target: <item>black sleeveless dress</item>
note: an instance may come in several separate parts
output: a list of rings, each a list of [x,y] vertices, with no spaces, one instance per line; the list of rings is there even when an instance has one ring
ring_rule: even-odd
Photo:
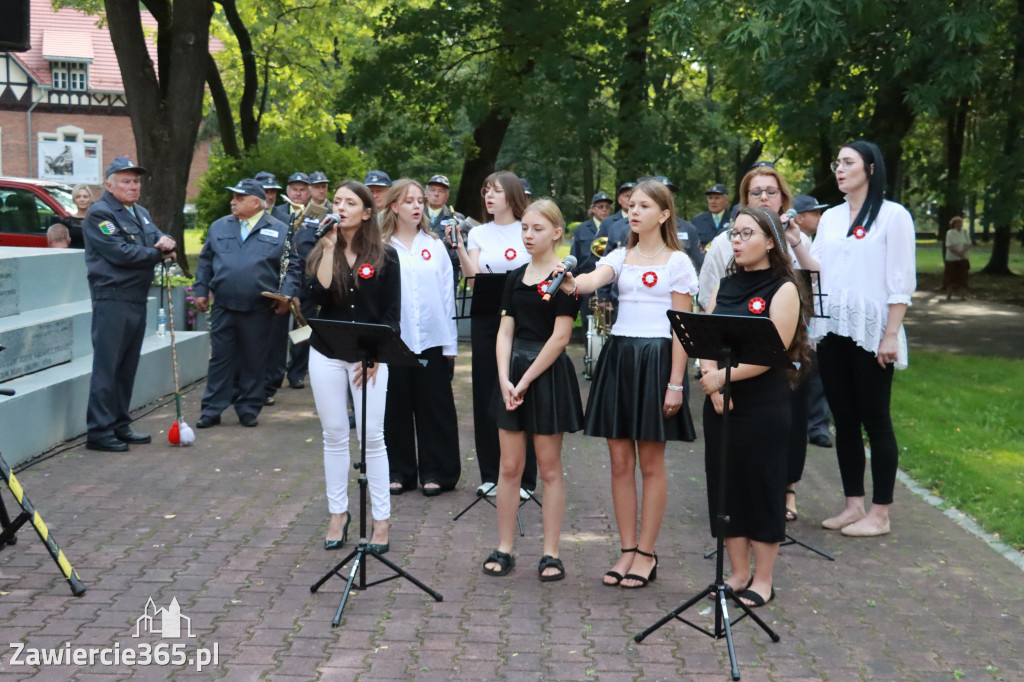
[[[785,541],[785,507],[786,469],[791,417],[790,393],[785,370],[771,368],[766,372],[750,379],[733,382],[731,388],[733,408],[730,412],[726,480],[725,514],[731,519],[725,528],[724,537],[748,537],[756,541],[771,543]],[[767,317],[773,296],[786,280],[776,278],[768,269],[748,272],[741,271],[721,280],[713,314]],[[709,396],[704,404],[705,460],[709,512],[712,534],[716,538],[722,416],[716,413]]]

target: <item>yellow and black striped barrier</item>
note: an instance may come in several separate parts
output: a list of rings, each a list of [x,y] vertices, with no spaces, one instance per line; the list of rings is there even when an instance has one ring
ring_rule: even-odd
[[[60,548],[38,512],[26,496],[20,483],[4,459],[0,455],[0,474],[9,489],[22,508],[22,513],[11,521],[8,517],[1,498],[0,501],[0,519],[2,526],[0,533],[0,550],[7,544],[14,544],[15,534],[26,522],[30,521],[52,557],[62,572],[75,596],[85,594],[86,588]]]

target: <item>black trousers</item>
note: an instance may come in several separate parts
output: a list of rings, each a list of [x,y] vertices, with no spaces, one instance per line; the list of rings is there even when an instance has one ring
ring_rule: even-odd
[[[426,366],[405,367],[389,366],[389,371],[384,430],[390,469],[390,480],[401,484],[407,490],[415,489],[418,483],[436,482],[443,490],[453,490],[459,479],[461,470],[456,409],[452,389],[452,367],[439,346],[424,351],[417,357],[427,362]]]
[[[808,414],[807,433],[808,437],[819,435],[830,436],[831,413],[826,399],[819,368],[819,363],[816,350],[812,349],[811,354],[811,368],[807,378],[808,392]]]
[[[129,413],[132,390],[139,362],[146,321],[146,303],[102,299],[93,301],[92,307],[91,332],[93,351],[93,363],[87,409],[87,439],[99,440],[127,430],[131,421]]]
[[[874,485],[872,499],[873,504],[892,504],[898,461],[898,450],[890,414],[891,387],[894,369],[891,363],[883,369],[877,363],[876,355],[861,348],[850,338],[829,333],[818,345],[818,358],[825,391],[834,418],[836,430],[836,450],[845,497],[860,497],[865,495],[864,477],[866,460],[861,427],[867,432],[871,448],[871,468]]]
[[[274,395],[281,386],[285,377],[289,341],[288,337],[289,315],[275,315],[272,321],[267,342],[268,347],[267,368],[265,383],[265,395],[269,397]]]
[[[211,351],[206,390],[202,399],[202,416],[217,417],[233,402],[238,417],[257,416],[263,407],[265,396],[268,345],[267,341],[276,315],[269,306],[250,311],[231,311],[215,305],[212,312],[210,337]]]
[[[500,446],[496,422],[492,412],[494,391],[498,390],[496,347],[497,330],[500,324],[500,317],[472,317],[471,332],[473,411],[476,455],[480,470],[482,483],[497,483],[500,469]],[[536,490],[537,472],[536,455],[532,440],[528,438],[525,465],[522,480],[522,487],[529,490]]]

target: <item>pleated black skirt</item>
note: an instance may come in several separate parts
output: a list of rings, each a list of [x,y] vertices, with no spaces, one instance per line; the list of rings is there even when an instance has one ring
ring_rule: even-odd
[[[688,380],[684,377],[683,406],[673,418],[665,419],[663,415],[664,398],[671,371],[672,357],[672,340],[667,338],[638,338],[612,335],[600,354],[591,387],[583,431],[588,436],[658,442],[695,440],[695,432],[688,404],[689,393]]]
[[[512,411],[506,410],[501,397],[500,386],[494,392],[492,410],[499,429],[546,435],[579,431],[583,426],[583,408],[575,368],[564,351],[550,367],[531,383],[520,406]],[[537,341],[527,341],[516,339],[513,345],[510,361],[509,378],[516,385],[542,349],[545,342]]]

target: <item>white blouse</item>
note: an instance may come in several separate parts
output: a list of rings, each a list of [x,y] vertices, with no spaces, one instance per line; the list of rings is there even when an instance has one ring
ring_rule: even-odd
[[[857,231],[847,236],[852,219],[849,204],[845,202],[826,211],[821,219],[810,251],[820,265],[820,286],[824,299],[825,318],[812,318],[808,332],[815,342],[830,333],[851,338],[859,346],[872,353],[877,353],[888,321],[889,306],[895,304],[912,305],[912,295],[916,288],[915,229],[912,217],[904,207],[891,201],[884,201],[875,222],[866,233]],[[907,352],[905,332],[901,324],[899,331],[899,350],[896,366],[899,370],[907,365]]]
[[[413,240],[411,249],[407,249],[396,237],[392,236],[391,243],[398,255],[401,274],[401,339],[412,351],[418,354],[430,348],[441,346],[444,356],[455,356],[457,352],[457,337],[452,264],[447,251],[441,240],[418,231]]]
[[[618,317],[611,331],[612,335],[629,337],[652,338],[672,338],[671,326],[666,311],[672,308],[672,292],[694,295],[698,292],[698,281],[695,269],[689,257],[682,251],[673,251],[667,263],[660,265],[631,265],[623,263],[629,249],[619,248],[599,260],[596,267],[608,266],[613,269],[618,286],[619,298]]]
[[[522,240],[522,222],[516,221],[508,225],[498,226],[493,221],[473,228],[468,233],[467,251],[479,249],[478,267],[482,273],[505,273],[524,265],[531,260]]]

